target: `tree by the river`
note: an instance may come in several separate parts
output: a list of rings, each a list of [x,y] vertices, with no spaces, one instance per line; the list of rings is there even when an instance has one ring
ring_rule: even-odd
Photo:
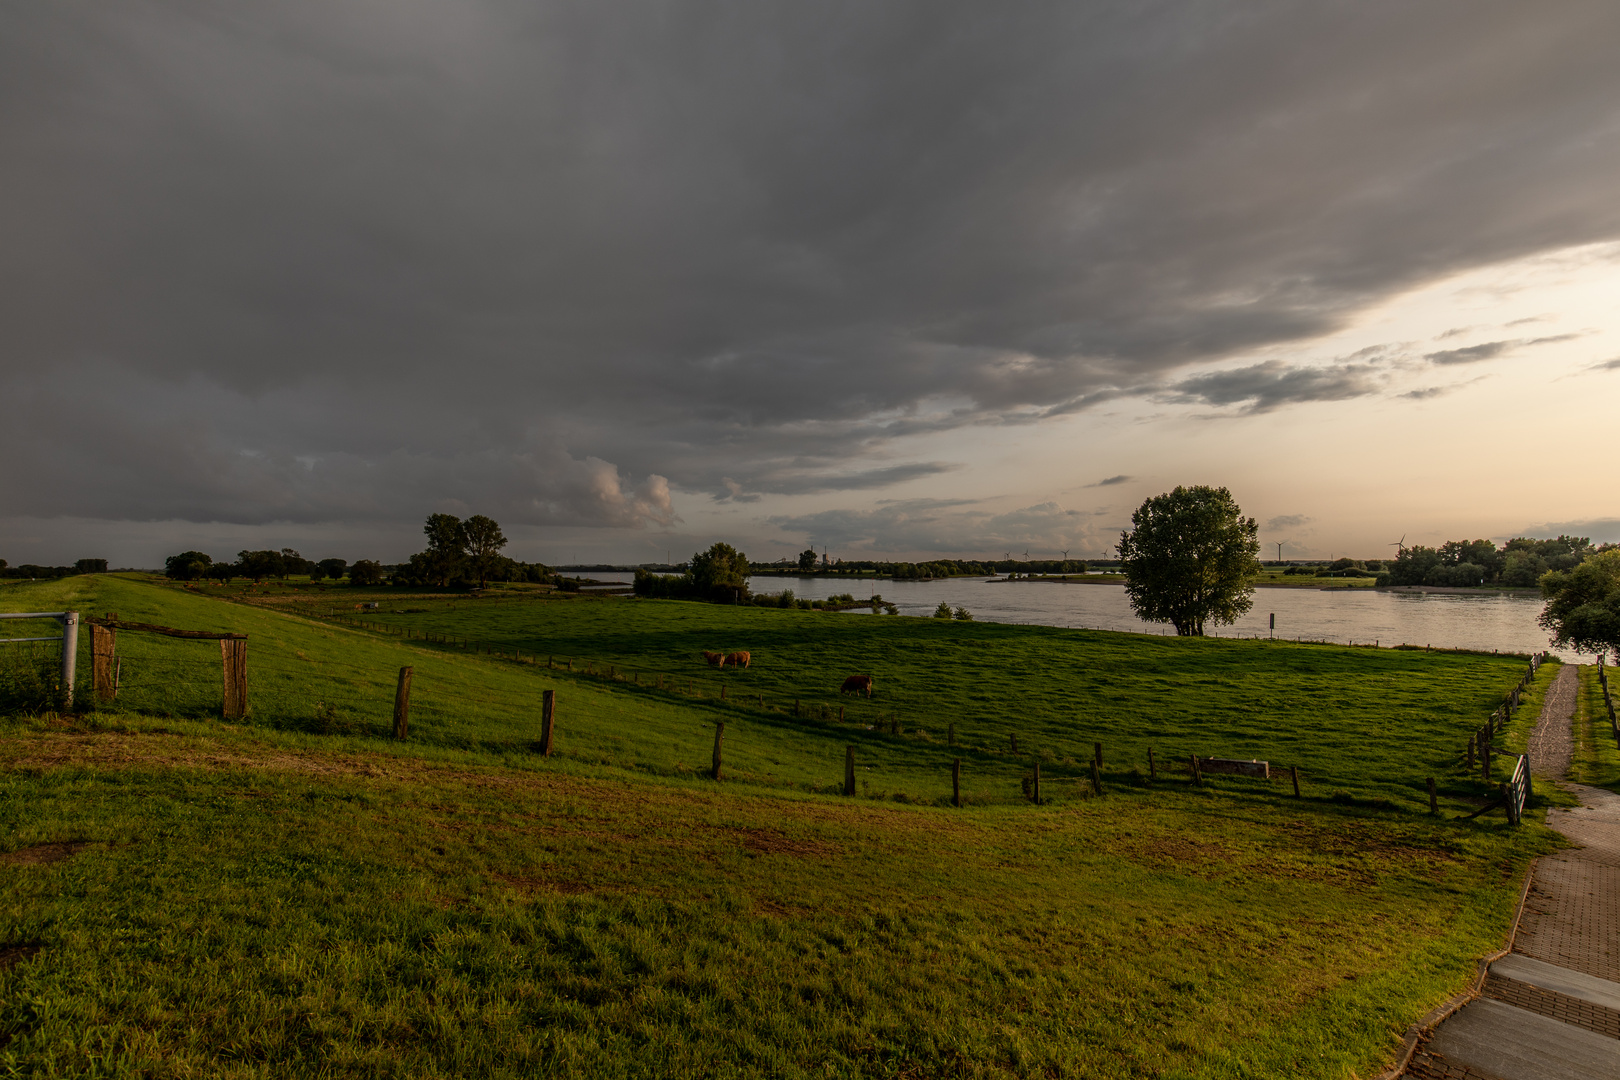
[[[1147,499],[1132,515],[1132,530],[1122,534],[1118,548],[1131,606],[1144,621],[1171,623],[1180,636],[1203,636],[1206,624],[1231,624],[1252,608],[1253,579],[1260,573],[1258,527],[1254,518],[1245,518],[1228,489],[1199,486],[1178,486],[1172,492]]]

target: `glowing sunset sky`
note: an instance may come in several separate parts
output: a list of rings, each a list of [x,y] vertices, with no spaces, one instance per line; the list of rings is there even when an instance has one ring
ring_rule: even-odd
[[[1620,373],[1620,5],[1605,3],[772,3],[264,2],[246,5],[85,1],[13,7],[0,30],[0,311],[6,331],[0,373],[0,556],[18,564],[95,557],[150,567],[173,551],[295,546],[307,556],[399,560],[421,547],[420,520],[432,511],[496,516],[520,559],[658,561],[724,538],[761,560],[821,545],[842,556],[1103,555],[1140,500],[1181,483],[1225,484],[1288,556],[1387,555],[1390,542],[1572,532],[1620,541],[1614,461]]]

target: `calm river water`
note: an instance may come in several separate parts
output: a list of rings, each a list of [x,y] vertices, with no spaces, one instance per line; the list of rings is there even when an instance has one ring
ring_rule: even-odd
[[[1543,602],[1535,595],[1404,593],[1366,589],[1340,590],[1256,588],[1253,610],[1235,625],[1214,630],[1214,637],[1269,636],[1269,615],[1276,614],[1276,636],[1350,643],[1409,644],[1529,653],[1549,648],[1548,635],[1535,621]],[[968,609],[977,620],[1159,634],[1174,633],[1169,626],[1145,623],[1133,614],[1121,585],[990,581],[975,577],[926,582],[774,576],[752,579],[755,591],[776,592],[789,587],[799,598],[820,599],[847,592],[863,598],[875,592],[896,605],[903,616],[930,616],[941,601]],[[629,573],[592,573],[597,580],[631,580]],[[1566,659],[1575,659],[1573,651],[1552,650]]]

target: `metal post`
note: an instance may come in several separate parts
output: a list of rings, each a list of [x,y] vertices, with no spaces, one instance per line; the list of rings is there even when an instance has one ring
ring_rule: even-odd
[[[74,685],[76,674],[76,659],[79,618],[78,611],[67,611],[62,614],[63,625],[61,671],[63,709],[71,709],[73,705]]]

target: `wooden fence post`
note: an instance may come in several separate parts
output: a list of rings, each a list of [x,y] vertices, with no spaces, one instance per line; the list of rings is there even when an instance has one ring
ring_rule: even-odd
[[[839,710],[838,720],[841,723],[845,721],[845,706],[841,704]],[[763,707],[763,700],[761,695],[761,704]]]
[[[851,745],[846,747],[844,791],[845,796],[853,796],[855,792],[855,747]]]
[[[727,697],[726,685],[722,680],[720,691],[720,700],[725,701]]]
[[[1201,786],[1202,782],[1201,772],[1196,753],[1190,756],[1190,765],[1195,785]]]
[[[956,743],[956,737],[955,724],[951,723],[948,727],[948,745],[954,746]]]
[[[397,740],[405,740],[408,735],[408,718],[410,689],[413,670],[412,666],[405,666],[399,670],[394,711],[394,733]]]
[[[961,759],[957,758],[953,760],[952,770],[953,800],[953,806],[960,807],[962,804],[961,800],[960,783]]]
[[[110,627],[93,624],[90,625],[93,693],[96,699],[103,702],[111,702],[115,697],[113,671],[116,637],[116,631]],[[115,621],[111,615],[108,621]]]
[[[1427,788],[1431,815],[1438,812],[1436,789],[1436,784],[1434,778],[1430,777],[1427,780]]]
[[[1091,776],[1094,794],[1100,797],[1103,793],[1099,761],[1094,759],[1091,765]]]
[[[554,737],[556,697],[556,690],[544,690],[542,700],[542,725],[540,753],[544,756],[549,756],[552,750]]]
[[[1017,754],[1018,752],[1018,743],[1016,734],[1011,734],[1010,736],[1012,753]]]
[[[711,778],[717,781],[722,778],[722,746],[725,726],[723,722],[717,721],[715,725],[715,735],[712,760]]]
[[[246,653],[247,641],[243,639],[221,639],[223,682],[223,717],[228,720],[239,720],[245,717],[247,706],[247,680]]]
[[[1102,767],[1103,763],[1103,747],[1101,742],[1094,742],[1094,760],[1099,771]]]
[[[1151,747],[1148,750],[1148,756],[1150,771],[1150,781],[1156,781],[1156,765],[1153,751]]]
[[[1491,779],[1491,743],[1482,739],[1481,748],[1482,778],[1488,783]]]
[[[1039,758],[1034,761],[1033,774],[1033,802],[1037,805],[1041,805],[1042,800],[1041,795],[1041,771]]]
[[[1298,768],[1296,764],[1290,768],[1290,773],[1292,784],[1294,797],[1300,798],[1299,775]]]

